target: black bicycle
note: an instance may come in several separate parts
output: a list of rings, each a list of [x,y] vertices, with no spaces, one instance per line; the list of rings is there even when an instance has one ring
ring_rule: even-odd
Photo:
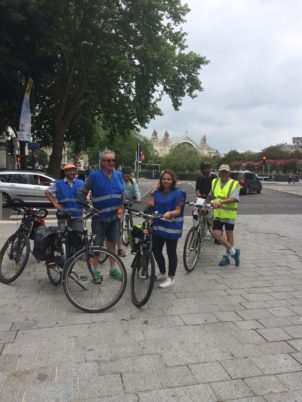
[[[19,226],[16,232],[9,237],[3,246],[0,252],[0,283],[8,284],[16,280],[22,273],[29,259],[30,247],[30,239],[34,239],[38,228],[45,225],[45,219],[48,213],[47,209],[26,208],[22,200],[14,200],[10,203],[9,207],[23,215]]]
[[[187,272],[192,272],[195,267],[199,257],[201,249],[207,237],[208,231],[212,235],[212,219],[209,214],[209,210],[212,208],[212,204],[207,204],[206,208],[193,202],[186,202],[186,205],[196,208],[197,212],[197,224],[192,226],[189,230],[186,236],[184,246],[183,255],[183,259],[184,267]]]
[[[131,275],[131,297],[132,301],[137,307],[141,307],[146,304],[150,297],[153,289],[155,278],[155,263],[152,251],[152,225],[153,219],[158,219],[163,217],[163,215],[155,214],[149,214],[132,208],[128,206],[124,207],[129,210],[129,213],[132,213],[143,218],[143,223],[134,225],[131,233],[132,253],[135,254],[131,267],[132,268]]]
[[[86,223],[88,219],[99,212],[96,209],[89,207],[88,212],[84,214],[84,226],[82,236],[83,248],[70,257],[65,264],[62,276],[62,282],[64,291],[68,299],[74,306],[83,311],[93,313],[105,311],[115,305],[121,298],[125,291],[127,283],[127,274],[125,266],[119,256],[102,247],[93,245],[93,238],[89,235]]]

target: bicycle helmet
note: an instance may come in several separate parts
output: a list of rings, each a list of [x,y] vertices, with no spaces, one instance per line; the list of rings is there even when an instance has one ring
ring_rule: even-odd
[[[127,166],[124,166],[122,169],[122,173],[131,174],[132,170],[131,167]]]
[[[202,162],[201,162],[200,166],[200,170],[209,169],[210,167],[210,163],[206,161]]]

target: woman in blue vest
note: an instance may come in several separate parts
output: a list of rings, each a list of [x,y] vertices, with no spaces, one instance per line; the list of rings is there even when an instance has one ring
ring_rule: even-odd
[[[159,187],[153,194],[153,200],[154,210],[163,215],[165,220],[159,219],[154,219],[153,226],[152,250],[160,272],[157,278],[164,281],[158,286],[161,288],[166,288],[174,285],[175,280],[174,279],[177,266],[177,243],[182,234],[183,224],[183,211],[186,194],[180,190],[176,188],[176,179],[175,174],[168,170],[164,170],[160,177]],[[165,259],[163,255],[163,245],[166,244],[168,259],[168,276],[167,276]]]

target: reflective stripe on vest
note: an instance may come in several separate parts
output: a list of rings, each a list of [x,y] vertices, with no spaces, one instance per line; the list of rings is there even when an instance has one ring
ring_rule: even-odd
[[[153,226],[153,231],[160,231],[170,234],[181,234],[182,232],[182,228],[180,229],[169,229],[168,227],[162,226],[158,224],[159,225]]]
[[[235,186],[240,185],[236,180],[230,179],[228,180],[223,188],[221,188],[221,179],[214,179],[212,183],[212,195],[214,199],[214,202],[218,202],[225,199],[230,198]],[[237,210],[238,204],[236,201],[231,203],[223,204],[220,208],[214,209],[214,218],[236,219],[237,214]]]

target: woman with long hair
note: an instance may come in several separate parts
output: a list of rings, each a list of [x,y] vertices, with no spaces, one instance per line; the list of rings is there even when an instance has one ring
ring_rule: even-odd
[[[176,186],[176,178],[173,172],[169,170],[164,170],[161,174],[158,189],[153,192],[153,200],[154,210],[163,215],[165,220],[159,219],[155,219],[153,225],[152,250],[160,272],[157,279],[163,280],[158,287],[162,288],[166,288],[174,285],[176,279],[174,279],[177,266],[177,243],[182,234],[183,224],[183,212],[186,195],[187,194],[180,190]],[[168,257],[168,276],[167,274],[165,258],[162,251],[165,243]]]

